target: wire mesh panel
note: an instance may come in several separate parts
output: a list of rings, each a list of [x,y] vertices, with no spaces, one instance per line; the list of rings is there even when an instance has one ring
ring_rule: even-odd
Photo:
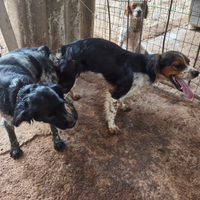
[[[141,37],[141,44],[145,46],[151,53],[160,53],[172,50],[181,52],[187,56],[190,60],[190,65],[200,70],[199,48],[200,40],[200,29],[196,28],[200,23],[200,1],[196,0],[147,0],[148,8],[148,17],[143,19],[143,25],[141,28],[142,32]],[[100,37],[109,40],[118,44],[120,30],[123,24],[126,23],[124,19],[125,7],[133,0],[96,0],[95,15],[94,37]],[[172,95],[183,98],[185,97],[179,92],[168,84],[159,84],[156,86]],[[195,78],[190,83],[190,87],[195,93],[195,97],[200,100],[200,89],[199,84],[200,78]],[[122,46],[131,51],[133,50],[128,46]],[[192,18],[195,18],[191,24]]]

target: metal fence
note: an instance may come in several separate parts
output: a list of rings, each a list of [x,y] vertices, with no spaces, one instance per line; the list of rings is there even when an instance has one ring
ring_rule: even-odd
[[[196,0],[147,0],[148,6],[148,18],[143,20],[142,33],[139,41],[150,51],[153,53],[160,53],[171,50],[179,51],[186,55],[190,60],[190,65],[200,70],[200,60],[199,56],[200,40],[200,29],[196,28],[200,26],[200,1]],[[125,8],[132,0],[96,0],[95,13],[94,36],[107,39],[113,42],[118,43],[119,36],[121,27],[124,23],[124,14]],[[170,84],[165,83],[163,84],[159,84],[155,86],[170,94],[180,98],[184,98],[182,93],[173,88]],[[195,93],[195,99],[200,101],[200,89],[199,84],[200,78],[196,78],[189,83],[191,88]],[[132,51],[127,43],[125,48]]]

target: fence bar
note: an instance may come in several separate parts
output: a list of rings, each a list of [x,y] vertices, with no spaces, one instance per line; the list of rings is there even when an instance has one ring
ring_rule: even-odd
[[[139,47],[138,52],[140,53],[141,42],[143,30],[143,25],[144,15],[145,13],[146,12],[147,0],[144,0],[144,4],[145,2],[144,7],[145,5],[144,9],[145,12],[144,12],[143,11],[142,24],[140,35],[139,43]]]
[[[170,18],[172,5],[173,1],[174,0],[171,0],[169,11],[168,18],[167,22],[164,36],[163,41],[162,54],[164,51],[165,41],[168,28]]]
[[[107,0],[108,13],[109,21],[109,42],[111,39],[111,25],[110,12],[109,0]]]
[[[128,4],[127,9],[128,9],[127,22],[127,39],[126,46],[126,50],[128,50],[128,45],[129,33],[128,28],[129,30],[129,5],[130,1],[128,0]]]

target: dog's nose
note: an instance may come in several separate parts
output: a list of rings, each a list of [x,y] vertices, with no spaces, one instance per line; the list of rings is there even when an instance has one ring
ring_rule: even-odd
[[[195,78],[196,77],[199,75],[199,71],[193,71],[192,74]]]
[[[138,14],[141,14],[141,10],[138,10]]]

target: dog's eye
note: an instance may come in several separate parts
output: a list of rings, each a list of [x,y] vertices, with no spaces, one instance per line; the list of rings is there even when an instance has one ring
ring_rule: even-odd
[[[174,67],[178,69],[179,68],[182,66],[179,64],[175,65]]]
[[[135,9],[136,7],[136,5],[132,5],[132,8]]]

